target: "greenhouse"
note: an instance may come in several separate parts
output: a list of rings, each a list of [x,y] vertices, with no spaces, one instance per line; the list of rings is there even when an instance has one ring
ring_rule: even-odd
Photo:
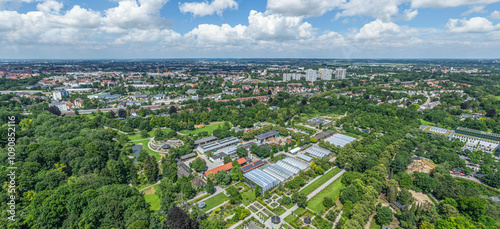
[[[307,153],[313,157],[316,158],[321,158],[326,157],[331,154],[331,151],[327,149],[318,146],[314,146],[306,150],[306,154]]]
[[[250,186],[255,187],[255,185],[257,185],[261,187],[263,192],[270,190],[275,187],[279,184],[279,181],[275,178],[259,169],[256,169],[244,174],[244,178],[245,182],[249,184]]]

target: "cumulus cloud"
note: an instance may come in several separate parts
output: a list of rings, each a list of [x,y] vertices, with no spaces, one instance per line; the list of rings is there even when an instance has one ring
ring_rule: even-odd
[[[179,5],[179,8],[182,13],[191,13],[195,16],[204,16],[216,14],[218,15],[222,15],[222,12],[226,9],[237,9],[238,7],[238,3],[233,0],[214,0],[210,3],[206,1],[202,2],[194,2],[184,3]]]
[[[21,13],[6,10],[0,11],[0,34],[3,38],[3,41],[12,44],[77,44],[106,43],[105,37],[109,39],[116,39],[120,42],[127,40],[132,41],[131,36],[148,34],[151,39],[155,33],[167,36],[177,36],[168,29],[169,23],[159,15],[159,11],[168,0],[123,0],[118,2],[118,6],[105,10],[103,13],[83,8],[77,4],[67,11],[63,11],[63,3],[53,0],[47,0],[37,4],[35,11],[30,11],[26,13]],[[135,39],[140,40],[142,37],[135,36]]]
[[[404,20],[411,20],[415,18],[418,14],[418,10],[414,9],[416,10],[405,9],[407,10],[404,10]]]
[[[487,11],[485,10],[485,6],[483,5],[478,6],[480,5],[476,6],[471,7],[468,11],[467,11],[463,13],[462,12],[462,16],[471,15],[469,14],[476,13],[486,13]]]
[[[456,7],[464,5],[482,5],[500,2],[500,0],[412,0],[411,4],[412,8],[441,8],[452,7]]]
[[[468,20],[464,18],[465,19],[450,19],[446,25],[447,30],[448,32],[457,33],[482,33],[500,30],[500,24],[495,25],[494,26],[492,22],[487,19],[483,17],[473,17]]]
[[[267,9],[269,13],[282,14],[288,16],[298,16],[317,17],[322,15],[329,11],[330,11],[344,3],[344,0],[267,0]]]
[[[364,25],[360,30],[360,32],[354,36],[355,39],[364,40],[368,40],[377,39],[387,34],[396,34],[400,32],[400,27],[396,24],[392,22],[383,22],[382,20],[378,19],[376,20]]]
[[[363,15],[382,20],[386,21],[390,21],[392,17],[398,15],[399,11],[399,6],[408,0],[352,0],[338,7],[344,11],[337,13],[336,18],[344,16],[354,16]],[[416,16],[415,12],[412,13]]]
[[[495,11],[492,12],[489,17],[492,19],[500,19],[500,12],[495,10]]]
[[[106,26],[105,28],[108,33],[112,33],[121,34],[126,33],[128,29],[134,28],[151,29],[162,29],[166,28],[170,25],[167,20],[159,15],[159,11],[168,0],[122,0],[117,7],[111,8],[105,11],[105,18],[103,18],[103,22]]]
[[[230,25],[226,24],[221,25],[221,26],[209,24],[201,24],[196,28],[184,35],[184,37],[188,39],[193,39],[198,45],[207,46],[218,45],[222,44],[225,45],[242,43],[244,40],[249,41],[249,37],[245,34],[247,26],[239,25],[232,27]]]
[[[259,12],[252,10],[248,18],[249,24],[247,31],[250,35],[256,39],[261,40],[276,40],[283,41],[287,40],[304,39],[312,37],[313,28],[311,24],[301,21],[304,19],[301,17],[296,17],[286,16],[275,14],[267,14]]]

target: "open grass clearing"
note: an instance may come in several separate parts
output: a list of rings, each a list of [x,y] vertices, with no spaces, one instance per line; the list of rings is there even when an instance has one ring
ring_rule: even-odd
[[[204,201],[206,204],[206,206],[204,210],[203,208],[203,212],[206,212],[219,205],[228,200],[230,199],[223,193],[220,193]]]
[[[326,209],[322,203],[324,198],[328,196],[332,198],[333,200],[337,200],[338,199],[340,194],[340,189],[344,186],[341,182],[341,178],[338,178],[338,179],[324,189],[314,197],[308,202],[308,208],[309,208],[315,212],[318,213]]]
[[[206,125],[205,127],[193,130],[183,130],[179,131],[180,133],[188,135],[189,134],[198,134],[198,133],[206,131],[210,135],[212,135],[214,130],[218,128],[219,126],[222,127],[223,123],[219,122],[220,123],[215,123],[210,125]]]
[[[255,193],[251,190],[249,190],[243,193],[242,194],[242,200],[243,198],[242,203],[246,206],[247,206],[253,202],[255,201]]]
[[[339,168],[334,168],[326,173],[316,180],[301,190],[300,189],[300,193],[304,193],[304,194],[308,195],[312,192],[318,188],[342,170]]]

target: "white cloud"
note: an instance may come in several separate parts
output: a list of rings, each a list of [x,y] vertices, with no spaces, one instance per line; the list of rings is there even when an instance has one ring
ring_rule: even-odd
[[[30,11],[26,13],[19,13],[15,11],[0,11],[0,36],[3,37],[1,41],[14,45],[19,44],[78,44],[82,45],[99,43],[104,44],[117,38],[117,43],[127,40],[132,41],[132,37],[138,41],[144,38],[134,36],[139,35],[149,34],[151,39],[154,34],[160,34],[164,36],[160,39],[167,39],[165,36],[175,37],[179,35],[167,29],[169,23],[159,15],[159,11],[167,0],[125,0],[119,1],[117,6],[104,11],[103,13],[83,8],[79,5],[75,5],[69,10],[63,11],[63,3],[53,0],[47,0],[37,4],[36,11]]]
[[[495,25],[494,26],[492,22],[487,19],[483,17],[473,17],[468,20],[464,18],[465,19],[450,19],[446,25],[447,30],[448,32],[457,33],[480,33],[489,32],[493,31],[500,30],[500,24]]]
[[[340,6],[346,0],[267,0],[267,9],[269,13],[282,14],[288,16],[298,16],[317,17],[322,15],[329,11],[333,10],[336,7]]]
[[[259,12],[252,10],[248,18],[249,24],[247,29],[247,33],[256,39],[261,40],[276,40],[280,41],[300,39],[306,39],[312,37],[313,28],[311,24],[302,21],[303,17],[296,17],[286,16],[274,14],[267,14]]]
[[[231,25],[226,24],[220,25],[222,26],[207,24],[201,24],[196,28],[184,35],[185,38],[194,40],[199,46],[227,45],[232,44],[238,44],[242,45],[244,41],[250,41],[249,37],[245,33],[247,27],[242,25],[238,25],[234,27],[229,26]]]
[[[122,0],[117,7],[111,8],[105,11],[105,17],[102,22],[106,25],[106,32],[111,33],[122,34],[126,33],[128,29],[134,28],[149,29],[162,29],[170,26],[167,20],[159,15],[159,11],[168,0]]]
[[[407,20],[411,20],[415,18],[418,14],[418,10],[414,9],[416,10],[405,9],[407,10],[404,10],[404,19]]]
[[[471,15],[469,14],[476,13],[486,13],[487,11],[485,9],[485,5],[477,5],[472,7],[467,11],[463,13],[462,12],[462,16]]]
[[[44,2],[39,4],[38,4],[36,8],[40,11],[47,13],[57,13],[63,8],[63,4],[59,2],[52,0],[48,0]]]
[[[337,13],[336,18],[344,16],[352,16],[363,15],[379,19],[386,21],[390,21],[393,16],[396,16],[399,12],[399,5],[400,5],[408,0],[352,0],[338,7],[344,11]],[[415,14],[415,12],[412,13]]]
[[[480,5],[489,4],[493,3],[500,2],[500,0],[412,0],[411,4],[412,8],[438,8],[455,7],[465,5]]]
[[[179,8],[182,13],[191,13],[195,16],[204,16],[216,14],[218,15],[222,15],[222,12],[226,9],[238,9],[238,3],[233,0],[213,0],[212,2],[208,3],[207,1],[201,2],[196,2],[184,3],[179,5]]]
[[[492,19],[500,19],[500,12],[495,10],[495,11],[491,13],[489,17]]]
[[[0,10],[7,8],[16,8],[20,7],[23,3],[31,3],[35,1],[36,0],[0,0]]]
[[[378,19],[376,20],[364,25],[360,30],[360,32],[354,36],[355,39],[364,40],[370,40],[377,39],[385,35],[390,34],[396,34],[400,32],[400,27],[396,24],[392,22],[383,22],[382,20]]]
[[[133,29],[127,34],[120,37],[113,42],[117,44],[140,43],[147,43],[159,41],[170,42],[175,42],[182,37],[181,35],[174,31],[166,29],[153,29],[147,30]]]

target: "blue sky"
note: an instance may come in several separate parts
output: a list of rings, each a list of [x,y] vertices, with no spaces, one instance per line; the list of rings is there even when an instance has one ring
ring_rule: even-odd
[[[152,58],[243,58],[248,57],[339,58],[500,58],[500,0],[250,0],[184,0],[180,1],[162,0],[0,0],[0,59],[35,59]]]

